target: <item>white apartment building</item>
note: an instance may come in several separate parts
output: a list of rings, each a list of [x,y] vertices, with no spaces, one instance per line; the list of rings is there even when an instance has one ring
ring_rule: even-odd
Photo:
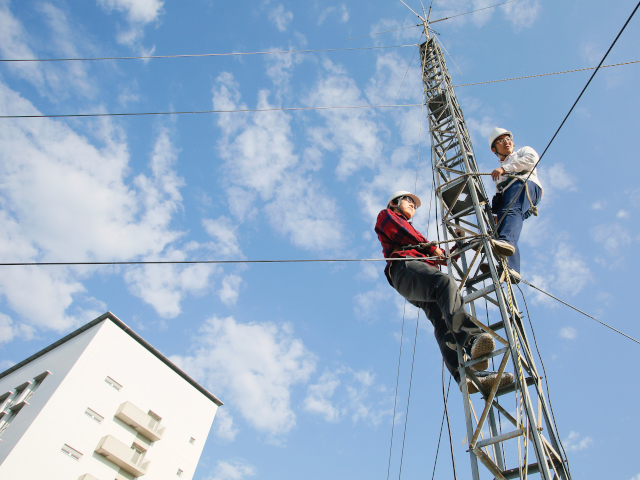
[[[130,480],[140,477],[152,480],[171,480],[192,478],[218,407],[223,403],[186,374],[111,313],[103,315],[23,361],[0,374],[0,479],[26,480]]]

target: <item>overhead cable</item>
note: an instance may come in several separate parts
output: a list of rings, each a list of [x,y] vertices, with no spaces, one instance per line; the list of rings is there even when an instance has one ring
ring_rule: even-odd
[[[515,2],[516,0],[511,0],[506,2],[490,6],[485,7],[471,11],[455,15],[432,21],[429,22],[430,24],[439,22],[447,20],[453,18],[469,14],[488,9],[495,8],[495,7]]]
[[[28,115],[1,115],[0,118],[52,118],[75,117],[98,117],[121,116],[142,116],[165,115],[199,114],[214,113],[236,113],[259,112],[288,111],[325,110],[338,109],[356,109],[379,108],[416,107],[423,106],[419,102],[418,104],[372,105],[344,106],[306,107],[291,107],[252,109],[220,110],[173,111],[154,112],[107,113],[68,114],[50,114]]]
[[[317,263],[328,262],[332,263],[339,262],[367,262],[390,261],[407,261],[407,258],[381,258],[359,259],[286,259],[264,260],[186,260],[182,261],[166,260],[132,261],[106,261],[102,262],[98,261],[88,262],[8,262],[0,263],[0,266],[88,266],[111,265],[180,265],[203,264],[246,264],[269,263]],[[419,257],[423,260],[430,260],[441,259],[441,257]]]
[[[640,342],[634,338],[626,334],[603,322],[579,309],[545,291],[523,279],[520,281],[531,287],[552,298],[586,316],[592,319],[606,327],[639,344]]]
[[[407,45],[381,46],[321,49],[292,50],[270,51],[240,52],[194,54],[158,55],[136,56],[108,57],[63,58],[53,58],[49,59],[45,58],[23,59],[0,59],[0,62],[56,62],[79,61],[129,60],[140,59],[146,60],[151,59],[182,58],[209,57],[236,56],[265,55],[276,54],[310,53],[344,51],[383,49],[410,47],[416,46],[416,44],[411,44]]]
[[[575,101],[551,139],[535,164],[527,176],[523,181],[521,186],[517,194],[510,203],[497,224],[497,229],[499,228],[511,208],[519,196],[522,191],[526,186],[528,180],[542,159],[563,126],[567,120],[588,87],[616,43],[634,15],[640,6],[640,1],[634,9],[624,24],[612,43],[586,84]]]
[[[105,113],[67,114],[12,115],[0,115],[0,119],[19,118],[55,118],[78,117],[98,117],[121,116],[148,116],[169,115],[202,114],[241,113],[284,111],[347,109],[388,108],[415,107],[421,106],[424,104],[391,104],[387,105],[372,105],[338,106],[300,107],[288,107],[255,109],[211,110],[177,111],[153,112],[139,112]],[[466,84],[459,85],[455,85],[454,88],[502,82],[570,73],[589,70],[634,64],[640,62],[640,60],[594,67],[526,76]]]
[[[518,77],[496,80],[457,85],[454,85],[454,88],[487,84],[503,82],[548,76],[569,73],[592,70],[596,69],[599,67],[587,67],[589,68],[584,68],[565,71],[556,72],[541,74]],[[640,63],[640,60],[635,61],[613,64],[600,66],[599,68],[604,68],[626,65]]]

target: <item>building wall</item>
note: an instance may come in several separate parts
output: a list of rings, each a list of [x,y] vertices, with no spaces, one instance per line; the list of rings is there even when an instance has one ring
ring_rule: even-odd
[[[18,386],[40,374],[48,370],[52,373],[47,376],[28,402],[29,404],[20,411],[0,438],[0,477],[1,479],[5,460],[15,447],[33,422],[37,417],[73,367],[76,361],[90,342],[98,329],[92,329],[79,336],[75,337],[56,349],[49,352],[43,356],[38,358],[0,380],[0,395]]]
[[[215,415],[217,406],[112,322],[107,320],[78,336],[91,338],[91,342],[78,354],[79,348],[68,348],[64,358],[74,355],[77,360],[60,383],[52,397],[41,409],[7,459],[0,467],[0,478],[21,478],[76,479],[87,473],[100,480],[112,480],[118,475],[119,467],[94,452],[101,438],[109,434],[128,446],[135,442],[148,448],[143,462],[151,461],[145,479],[176,479],[178,469],[184,471],[181,478],[191,480]],[[146,413],[150,410],[162,418],[161,425],[167,427],[161,440],[150,444],[133,429],[114,416],[119,406],[126,401],[130,402]],[[78,461],[62,453],[61,448],[66,444],[82,453],[82,458]],[[88,407],[104,417],[102,423],[97,422],[84,413]],[[122,389],[118,391],[104,381],[107,375],[122,385]],[[57,366],[51,363],[52,378],[65,375],[56,375]],[[119,478],[133,478],[121,472]],[[5,434],[15,426],[12,422]],[[39,388],[32,398],[41,393]],[[193,436],[195,444],[188,442]],[[49,379],[45,379],[42,388]]]

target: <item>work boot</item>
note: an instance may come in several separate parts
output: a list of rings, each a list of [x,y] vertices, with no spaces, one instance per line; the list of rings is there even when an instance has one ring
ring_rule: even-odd
[[[472,338],[471,342],[470,353],[471,359],[475,359],[493,352],[495,348],[495,340],[489,333],[482,333]],[[483,371],[487,369],[489,365],[489,359],[477,363],[471,366],[471,369],[477,371]]]
[[[497,378],[497,372],[489,371],[483,371],[475,373],[475,374],[478,379],[485,390],[490,391],[493,387]],[[499,387],[503,387],[514,382],[514,378],[512,373],[504,372],[500,379]],[[478,393],[478,389],[475,384],[468,379],[467,382],[468,394]],[[459,387],[462,392],[462,386],[460,381],[459,383]]]
[[[513,255],[515,252],[515,247],[509,243],[503,240],[499,240],[491,239],[491,242],[495,250],[499,255],[507,257]]]
[[[503,240],[489,239],[495,250],[499,255],[507,257],[513,255],[516,249],[509,243]],[[475,239],[470,242],[471,248],[476,252],[482,245],[481,239]]]

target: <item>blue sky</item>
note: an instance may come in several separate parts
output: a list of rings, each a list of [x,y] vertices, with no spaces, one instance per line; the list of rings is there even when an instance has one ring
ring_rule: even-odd
[[[428,139],[419,108],[403,108],[167,116],[0,120],[1,209],[0,256],[4,262],[75,261],[379,258],[382,252],[373,231],[375,217],[392,191],[415,188],[424,201],[414,225],[433,239],[436,226],[428,206],[432,197]],[[0,280],[0,364],[7,368],[109,309],[223,400],[194,478],[212,480],[323,478],[386,478],[404,303],[384,279],[382,262],[122,267],[4,267]],[[0,64],[0,109],[1,115],[205,110],[421,103],[422,93],[414,46],[400,48],[291,54],[87,62],[7,63]],[[636,338],[640,336],[635,307],[640,205],[636,154],[639,64],[601,70],[538,167],[545,191],[538,218],[527,220],[521,241],[523,277]],[[419,23],[409,10],[399,2],[162,1],[158,0],[0,1],[0,56],[5,59],[193,54],[412,45],[420,41],[419,27],[346,41],[350,38]],[[523,286],[550,383],[553,406],[575,478],[640,479],[635,450],[638,345]],[[507,5],[433,25],[451,56],[446,58],[455,85],[596,66],[635,6],[633,0],[616,2],[519,0]],[[591,73],[583,72],[456,89],[483,172],[498,164],[485,139],[495,125],[513,130],[516,146],[531,146],[541,153]],[[420,317],[401,476],[426,478],[432,470],[442,413],[441,360],[429,323]],[[398,477],[417,310],[406,307],[390,477]],[[461,397],[454,388],[449,403],[459,478],[468,478],[469,462],[461,443],[465,435]],[[605,63],[639,61],[640,19],[634,18]],[[434,1],[433,19],[492,5],[489,0]],[[451,460],[444,442],[435,478],[451,478]]]

